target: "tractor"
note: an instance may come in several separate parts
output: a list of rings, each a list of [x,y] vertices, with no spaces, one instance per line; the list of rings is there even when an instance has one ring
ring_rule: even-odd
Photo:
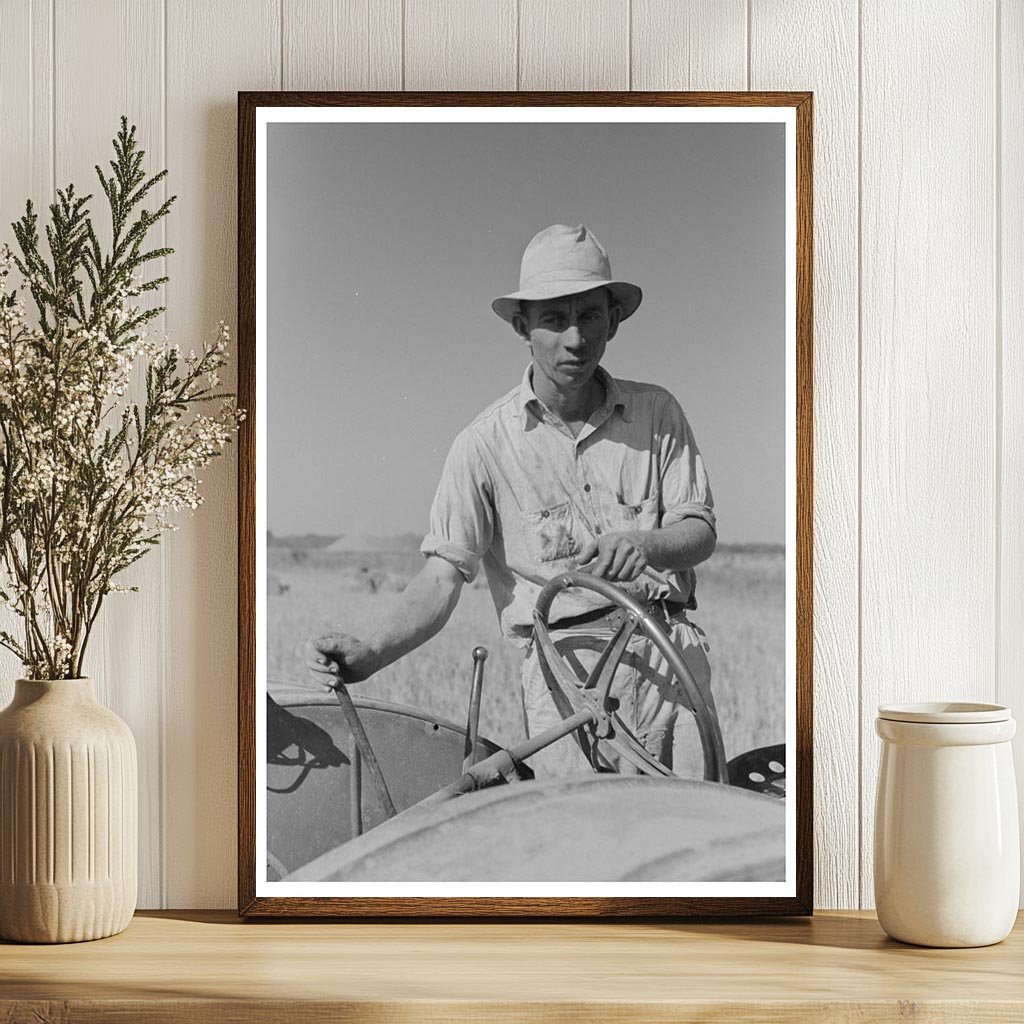
[[[541,589],[534,610],[534,640],[544,677],[563,721],[513,746],[503,747],[478,734],[486,649],[476,647],[465,727],[420,710],[350,693],[344,683],[328,694],[293,684],[267,695],[267,881],[320,882],[625,882],[784,881],[786,861],[786,744],[758,748],[727,760],[720,726],[667,633],[640,603],[608,581],[576,571],[556,575]],[[647,752],[617,714],[611,683],[632,635],[641,630],[663,653],[694,712],[703,755],[704,780],[681,779]],[[559,654],[551,634],[550,612],[557,595],[572,587],[594,591],[625,613],[583,685]],[[578,742],[585,755],[608,743],[636,774],[607,773],[593,756],[594,773],[567,778],[535,779],[528,760],[538,751],[557,742]]]

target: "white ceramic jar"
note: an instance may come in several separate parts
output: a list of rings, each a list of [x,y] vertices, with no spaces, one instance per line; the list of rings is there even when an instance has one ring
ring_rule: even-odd
[[[913,944],[938,947],[968,947],[988,945],[1003,940],[1014,925],[1019,899],[1019,846],[1018,813],[1011,742],[1017,728],[1008,708],[1000,705],[967,703],[929,703],[880,706],[875,728],[883,742],[876,804],[874,878],[876,908],[881,927],[893,938]]]

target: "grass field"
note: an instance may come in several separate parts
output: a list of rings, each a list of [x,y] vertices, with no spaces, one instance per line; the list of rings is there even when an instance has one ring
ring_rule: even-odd
[[[698,610],[690,618],[706,632],[711,648],[712,681],[728,756],[785,739],[784,673],[784,601],[785,561],[782,549],[722,548],[698,572]],[[299,682],[306,676],[304,651],[308,638],[340,629],[357,636],[368,636],[391,608],[405,583],[423,562],[418,552],[340,552],[273,546],[268,549],[268,672],[270,681]],[[488,648],[481,716],[481,733],[504,746],[524,737],[518,683],[522,654],[502,641],[489,591],[479,583],[464,589],[460,603],[445,629],[424,647],[378,674],[359,689],[366,694],[418,707],[461,724],[465,721],[472,670],[471,650],[480,643]]]

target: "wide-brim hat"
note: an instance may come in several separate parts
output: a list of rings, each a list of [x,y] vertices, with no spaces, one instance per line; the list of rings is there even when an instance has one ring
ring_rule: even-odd
[[[519,290],[492,300],[492,310],[509,323],[518,311],[520,301],[557,298],[580,293],[599,287],[606,287],[621,310],[620,320],[626,319],[636,311],[642,299],[642,290],[635,284],[613,279],[607,252],[595,236],[582,224],[574,227],[557,223],[542,230],[533,237],[526,248],[522,259]]]

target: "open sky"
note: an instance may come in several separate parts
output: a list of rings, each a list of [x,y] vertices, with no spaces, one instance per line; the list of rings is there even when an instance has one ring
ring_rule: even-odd
[[[660,383],[674,393],[685,410],[708,466],[722,542],[783,542],[785,522],[784,212],[784,128],[777,124],[274,124],[268,128],[268,526],[275,534],[381,535],[425,531],[430,504],[450,441],[480,410],[518,384],[529,357],[523,342],[489,309],[493,297],[517,289],[522,251],[535,232],[552,223],[586,224],[606,246],[615,276],[641,285],[645,300],[609,346],[603,365],[615,376]]]

